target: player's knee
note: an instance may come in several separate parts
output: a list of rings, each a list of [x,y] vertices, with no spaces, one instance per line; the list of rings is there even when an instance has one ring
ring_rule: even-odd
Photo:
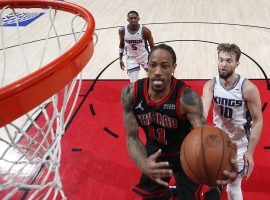
[[[243,199],[242,194],[241,185],[241,181],[237,180],[234,182],[230,183],[227,185],[227,189],[228,199],[231,200],[241,200]]]
[[[136,82],[134,81],[138,80],[139,70],[135,70],[135,71],[128,72],[128,76],[130,80],[130,82]]]
[[[242,193],[241,189],[237,188],[227,188],[228,199],[231,200],[242,200]]]

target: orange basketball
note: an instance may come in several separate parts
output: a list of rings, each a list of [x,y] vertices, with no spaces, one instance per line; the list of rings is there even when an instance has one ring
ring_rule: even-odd
[[[230,160],[235,159],[237,148],[236,146],[226,134],[220,129],[212,126],[207,125],[200,127],[194,129],[186,136],[181,147],[180,156],[181,164],[186,175],[193,181],[200,184],[205,184],[211,186],[216,185],[216,180],[220,180],[225,179],[223,172],[225,170],[233,171],[233,167]]]

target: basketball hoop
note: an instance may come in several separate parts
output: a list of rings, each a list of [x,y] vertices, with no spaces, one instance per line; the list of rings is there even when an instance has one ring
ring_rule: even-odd
[[[88,11],[80,6],[62,1],[44,0],[13,0],[7,1],[0,1],[1,15],[0,23],[2,44],[0,48],[0,143],[0,199],[57,199],[61,193],[62,199],[66,199],[62,186],[59,173],[59,166],[61,154],[61,138],[65,131],[66,126],[75,108],[81,85],[81,72],[92,56],[94,48],[93,39],[95,24],[94,19]],[[21,23],[27,17],[32,18],[33,23],[21,29]],[[29,41],[29,31],[34,32],[33,41]],[[35,39],[39,32],[44,34],[41,38]],[[13,19],[14,27],[4,27],[13,23],[9,19]],[[19,63],[14,64],[13,60],[22,60]],[[66,20],[70,20],[70,26],[66,25]],[[40,23],[47,20],[41,27]],[[21,69],[21,73],[14,69]],[[19,75],[13,76],[15,72]],[[16,40],[12,37],[16,35]]]

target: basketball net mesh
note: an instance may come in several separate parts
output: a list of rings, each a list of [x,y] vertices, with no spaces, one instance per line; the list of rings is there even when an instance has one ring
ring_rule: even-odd
[[[76,104],[81,86],[81,79],[82,75],[80,74],[69,83],[60,91],[32,110],[19,118],[0,128],[0,199],[54,199],[58,198],[67,199],[63,191],[59,172],[61,153],[61,139],[76,107]],[[7,5],[1,12],[1,28],[0,81],[1,87],[37,70],[64,52],[76,43],[85,30],[85,23],[84,19],[71,13],[53,9],[10,9]],[[30,25],[31,29],[19,25],[31,14],[40,17]],[[70,24],[63,24],[63,19],[70,21]],[[15,24],[15,27],[4,27],[10,24]],[[42,36],[34,36],[41,32],[45,34]],[[30,31],[33,36],[29,37]],[[18,71],[14,70],[15,65]],[[41,23],[45,25],[40,26]]]

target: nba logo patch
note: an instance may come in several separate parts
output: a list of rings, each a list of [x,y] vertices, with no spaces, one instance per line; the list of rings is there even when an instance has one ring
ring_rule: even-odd
[[[3,24],[3,26],[14,26],[16,27],[18,22],[19,27],[20,26],[26,26],[33,22],[34,21],[45,13],[45,11],[37,12],[34,11],[30,9],[25,9],[19,12],[16,12],[15,16],[13,12],[8,14],[4,17],[1,19]]]

